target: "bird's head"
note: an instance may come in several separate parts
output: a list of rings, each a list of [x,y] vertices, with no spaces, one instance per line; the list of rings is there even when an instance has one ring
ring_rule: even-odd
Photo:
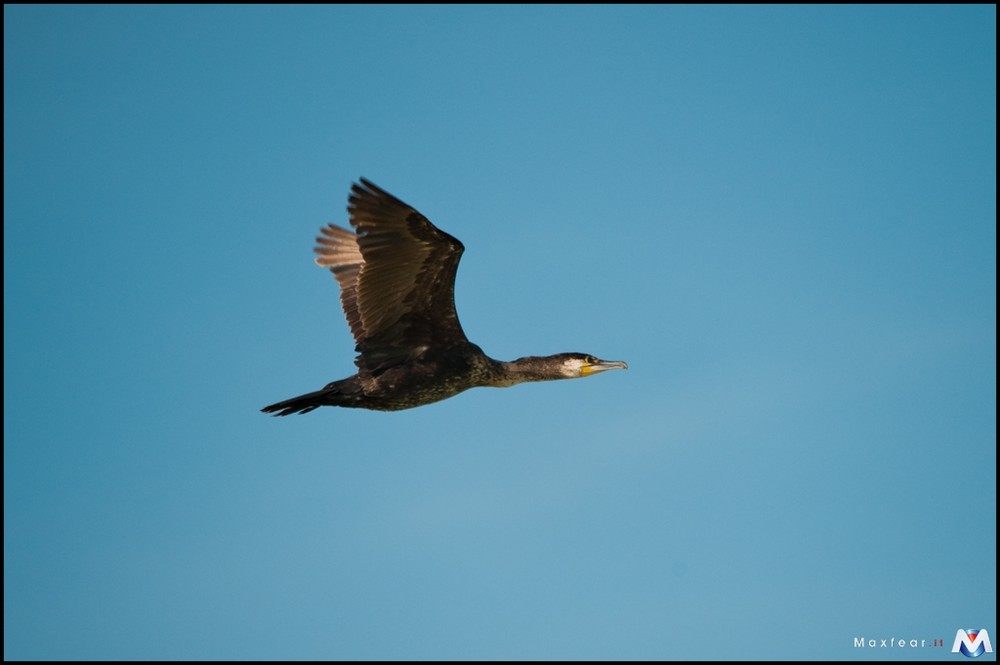
[[[588,376],[612,369],[627,369],[627,364],[622,361],[605,361],[588,354],[576,353],[563,353],[549,356],[533,356],[521,358],[509,363],[500,363],[504,368],[505,377],[499,385],[510,385],[527,381],[539,381],[578,378]]]
[[[628,364],[623,361],[605,361],[588,354],[576,353],[565,353],[550,357],[559,362],[560,371],[564,378],[579,378],[589,376],[609,370],[616,369],[628,369]]]

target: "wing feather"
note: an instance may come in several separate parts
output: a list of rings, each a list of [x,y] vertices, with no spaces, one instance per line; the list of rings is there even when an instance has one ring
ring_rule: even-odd
[[[458,265],[464,248],[460,241],[438,229],[418,211],[362,177],[360,183],[352,186],[348,208],[353,233],[332,224],[322,229],[317,241],[317,264],[331,269],[341,289],[341,301],[356,344],[358,366],[374,370],[414,357],[429,348],[468,343],[457,316],[454,300],[454,283]]]
[[[341,291],[341,301],[350,329],[356,341],[366,337],[358,305],[358,277],[364,260],[358,245],[356,233],[332,224],[320,229],[322,235],[316,238],[317,244],[315,251],[318,255],[315,260],[318,265],[329,268],[339,284]]]

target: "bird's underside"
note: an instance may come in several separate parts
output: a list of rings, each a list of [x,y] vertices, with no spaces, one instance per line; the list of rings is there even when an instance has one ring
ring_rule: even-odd
[[[464,248],[460,241],[433,226],[422,214],[364,178],[352,186],[348,208],[351,231],[331,224],[321,229],[318,239],[316,263],[331,270],[341,290],[341,303],[356,344],[358,374],[329,384],[322,389],[264,407],[263,412],[281,416],[312,411],[320,406],[338,406],[389,411],[410,408],[442,400],[476,386],[508,386],[523,382],[582,377],[610,369],[626,368],[622,361],[603,361],[585,354],[574,353],[522,358],[513,362],[493,361],[466,338],[454,307],[454,283],[458,264]]]
[[[363,368],[355,375],[329,384],[320,390],[266,407],[265,412],[280,415],[309,412],[320,406],[337,406],[387,411],[407,409],[442,400],[479,385],[490,385],[492,370],[488,363],[476,362],[472,354],[455,352],[443,358],[424,357],[383,369],[376,373]],[[463,356],[467,358],[466,363],[457,359]]]

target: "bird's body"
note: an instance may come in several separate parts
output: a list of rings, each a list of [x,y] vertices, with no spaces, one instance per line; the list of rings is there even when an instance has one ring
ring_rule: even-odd
[[[436,228],[422,214],[363,178],[352,187],[348,209],[355,233],[331,224],[321,230],[316,262],[332,271],[341,289],[341,301],[356,343],[358,373],[313,392],[265,407],[262,411],[279,415],[305,413],[325,405],[392,411],[433,403],[477,386],[505,387],[521,382],[580,377],[610,369],[626,368],[624,361],[601,361],[591,356],[574,353],[524,358],[511,362],[495,361],[465,337],[454,307],[454,284],[458,263],[464,248],[458,240]]]

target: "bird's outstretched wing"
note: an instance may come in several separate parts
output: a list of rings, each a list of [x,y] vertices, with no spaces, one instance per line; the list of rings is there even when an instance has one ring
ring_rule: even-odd
[[[458,264],[464,248],[461,242],[437,228],[419,212],[362,177],[360,184],[352,185],[348,209],[354,233],[333,225],[320,229],[323,235],[317,238],[317,264],[331,269],[341,288],[341,301],[359,353],[356,363],[359,367],[375,371],[421,355],[429,348],[443,348],[468,343],[457,316],[454,300],[454,283]]]

